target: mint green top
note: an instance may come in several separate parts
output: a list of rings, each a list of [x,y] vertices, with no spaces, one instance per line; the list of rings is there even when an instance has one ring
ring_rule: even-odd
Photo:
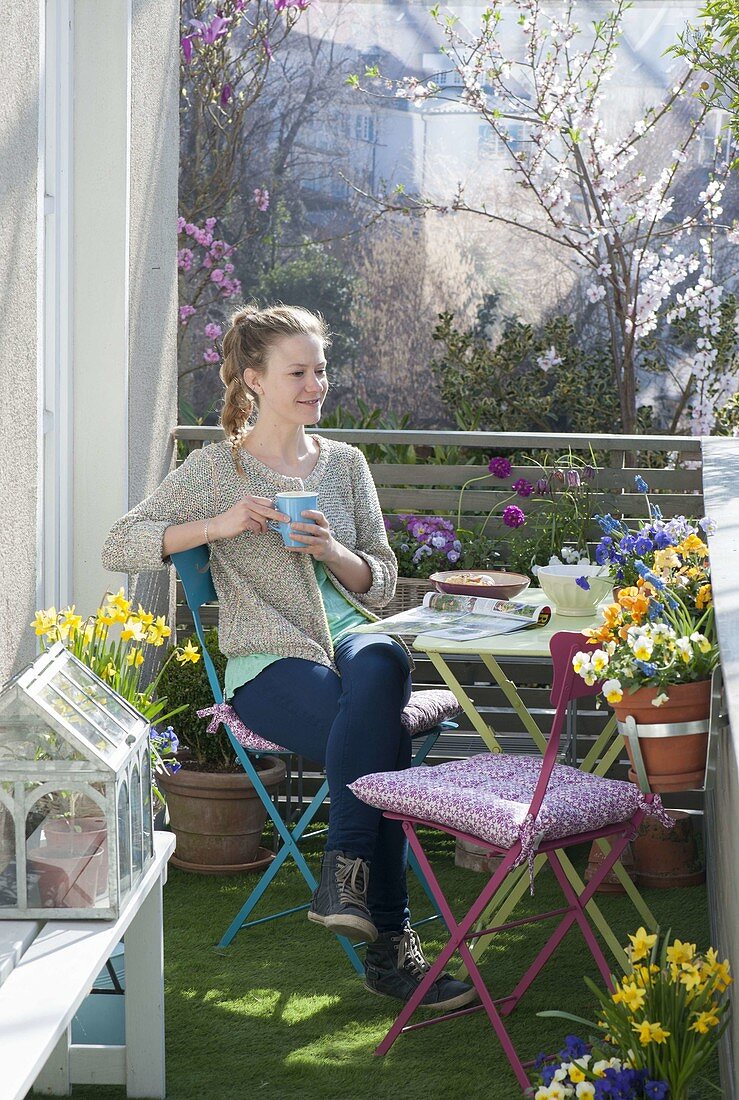
[[[335,646],[345,632],[368,621],[369,617],[362,614],[341,594],[331,581],[322,563],[314,560],[315,571],[320,593],[325,609],[332,641]],[[230,700],[237,688],[253,679],[265,668],[276,661],[282,659],[279,655],[264,653],[232,657],[228,659],[225,675],[225,699]]]

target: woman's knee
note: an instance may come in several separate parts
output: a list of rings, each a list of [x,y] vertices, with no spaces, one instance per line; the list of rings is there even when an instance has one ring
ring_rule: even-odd
[[[355,673],[385,681],[388,677],[396,678],[404,684],[410,673],[410,661],[407,653],[396,640],[387,636],[356,636],[352,638],[361,638],[363,642],[360,646],[339,644],[336,653],[337,666],[342,676]],[[350,642],[354,639],[346,639]]]

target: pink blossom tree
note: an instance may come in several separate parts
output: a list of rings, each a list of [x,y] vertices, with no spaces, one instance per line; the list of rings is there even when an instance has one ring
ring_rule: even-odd
[[[708,181],[684,216],[676,213],[675,197],[695,167],[690,158],[711,104],[699,97],[705,77],[688,62],[668,93],[620,137],[607,133],[602,111],[604,89],[613,72],[629,0],[616,0],[612,9],[586,31],[577,23],[576,0],[545,6],[542,0],[490,0],[475,29],[437,5],[430,13],[445,36],[443,51],[462,88],[462,98],[490,127],[514,177],[529,199],[521,211],[468,199],[461,183],[446,203],[405,193],[403,187],[373,198],[386,209],[414,213],[463,211],[537,235],[543,247],[564,250],[585,275],[587,300],[603,308],[624,433],[634,433],[637,423],[638,372],[651,361],[646,345],[659,326],[691,311],[702,327],[690,369],[680,379],[679,414],[687,409],[694,432],[711,431],[716,403],[735,387],[736,356],[718,377],[715,322],[725,291],[715,281],[716,239],[728,228],[719,221],[728,164],[717,159]],[[404,97],[416,104],[449,94],[435,84],[412,77],[385,82],[377,68],[367,68],[364,85],[356,76],[353,83],[368,95]],[[502,41],[503,18],[516,22],[519,49],[506,51]],[[667,143],[675,146],[665,162],[658,152]]]

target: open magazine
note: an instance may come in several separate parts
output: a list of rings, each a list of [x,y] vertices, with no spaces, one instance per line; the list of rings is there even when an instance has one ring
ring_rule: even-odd
[[[517,631],[528,627],[547,624],[551,617],[551,608],[547,605],[525,603],[519,600],[497,600],[490,598],[430,592],[425,595],[422,605],[381,620],[364,624],[353,630],[362,633],[384,633],[415,637],[421,634],[432,634],[437,637],[459,640],[471,639]]]

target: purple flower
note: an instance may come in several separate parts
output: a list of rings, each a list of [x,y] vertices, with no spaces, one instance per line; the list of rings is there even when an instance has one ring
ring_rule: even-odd
[[[586,465],[582,471],[582,478],[585,480],[591,481],[595,480],[596,472],[595,468],[590,465]]]
[[[233,97],[233,90],[231,84],[225,83],[221,90],[220,97],[220,102],[221,106],[225,107]]]
[[[217,223],[217,218],[213,217],[208,217],[205,222],[205,227],[207,231],[212,233],[214,228]]]
[[[269,41],[267,37],[264,37],[262,41],[265,53],[267,57],[270,61],[274,58],[274,52]]]
[[[489,472],[500,479],[505,479],[511,474],[511,463],[506,457],[498,456],[491,459],[488,465]]]
[[[209,347],[204,351],[203,356],[204,361],[211,364],[214,364],[219,362],[220,357],[217,350],[213,347]]]
[[[210,279],[213,282],[217,284],[222,283],[224,278],[224,272],[220,268],[216,268],[211,272]]]
[[[512,487],[520,497],[526,498],[531,495],[534,490],[534,486],[526,479],[522,477],[513,483]]]
[[[460,553],[455,550],[449,550],[446,556],[449,562],[454,563],[458,561],[460,557]]]
[[[509,505],[504,510],[502,516],[504,524],[511,528],[518,528],[524,524],[526,518],[524,512],[518,507],[514,505]]]
[[[186,272],[191,270],[193,261],[193,253],[191,249],[188,248],[184,248],[177,251],[177,266]]]
[[[179,318],[181,324],[186,325],[189,318],[194,315],[196,311],[194,307],[190,305],[184,305],[179,307]]]
[[[210,323],[205,326],[204,333],[207,339],[214,341],[222,336],[222,329],[220,325],[214,323]]]
[[[265,212],[269,209],[270,201],[269,189],[256,187],[253,192],[254,201],[260,211]]]
[[[219,16],[215,16],[209,25],[207,25],[197,20],[192,20],[191,25],[199,24],[200,28],[200,35],[204,42],[208,45],[214,44],[218,39],[228,33],[228,25],[231,19]]]
[[[545,493],[549,491],[549,483],[548,478],[543,478],[538,479],[535,487],[537,492],[541,494]]]
[[[639,534],[635,540],[634,549],[638,555],[642,556],[652,551],[653,547],[652,539],[643,534]]]
[[[181,47],[185,63],[189,64],[191,60],[193,52],[192,36],[185,36],[181,38]]]
[[[591,587],[587,578],[584,574],[576,579],[576,584],[585,591],[589,591]]]
[[[669,1087],[667,1083],[663,1081],[657,1081],[647,1080],[644,1085],[644,1092],[646,1100],[664,1100],[668,1095]]]
[[[581,484],[579,472],[574,469],[568,469],[565,473],[565,482],[568,488],[578,488]]]
[[[588,1053],[591,1048],[587,1043],[577,1036],[568,1034],[565,1038],[565,1044],[563,1049],[560,1053],[561,1060],[573,1060],[582,1057]]]

